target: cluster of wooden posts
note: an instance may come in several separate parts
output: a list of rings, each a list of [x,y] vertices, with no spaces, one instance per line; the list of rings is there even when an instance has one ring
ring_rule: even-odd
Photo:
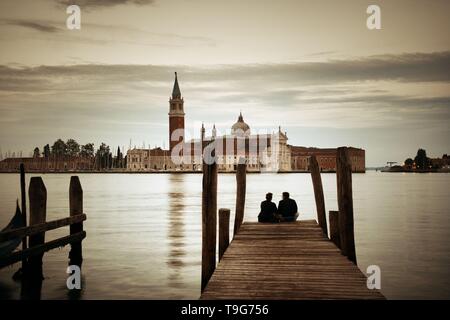
[[[316,157],[311,155],[309,164],[313,184],[317,214],[317,221],[323,231],[348,259],[356,264],[356,255],[354,237],[353,206],[352,193],[352,170],[347,147],[337,148],[337,183],[338,205],[339,211],[329,211],[330,232],[328,234],[324,196],[320,170]],[[201,287],[202,293],[216,268],[217,209],[217,166],[215,162],[208,164],[203,164],[202,207],[202,264]],[[244,219],[244,213],[246,190],[246,164],[241,159],[236,172],[236,205],[233,235],[237,234]],[[219,231],[218,256],[219,262],[230,243],[229,234],[230,209],[220,208],[218,212],[219,220],[218,227]]]
[[[22,195],[21,208],[24,227],[8,230],[0,233],[0,242],[18,238],[22,238],[22,249],[11,253],[5,256],[0,258],[0,268],[22,261],[23,281],[42,281],[43,277],[42,261],[44,253],[50,250],[70,244],[71,248],[69,255],[69,265],[77,265],[81,268],[82,260],[82,240],[86,237],[86,233],[83,229],[83,221],[86,220],[86,216],[83,212],[83,192],[78,176],[71,176],[69,191],[69,198],[70,216],[68,217],[51,221],[46,221],[47,191],[43,181],[41,177],[31,177],[28,190],[29,202],[29,226],[26,222],[26,209],[25,176],[23,165],[21,165],[21,191]],[[70,225],[70,234],[68,235],[51,241],[45,242],[45,232],[62,227]]]
[[[329,220],[330,230],[329,235],[330,239],[337,247],[341,249],[342,254],[348,257],[348,259],[357,264],[354,236],[353,201],[352,190],[352,171],[350,158],[346,147],[341,147],[337,149],[336,162],[337,166],[336,171],[337,189],[338,211],[329,211]],[[317,220],[325,235],[328,235],[327,228],[326,214],[322,183],[321,179],[320,172],[316,158],[313,155],[310,159],[310,169],[314,190],[317,214]]]
[[[202,207],[202,265],[201,290],[203,291],[215,269],[216,265],[216,248],[217,226],[217,177],[218,171],[216,161],[211,164],[203,164]],[[240,158],[236,172],[237,189],[236,196],[236,207],[234,223],[234,235],[238,232],[244,218],[245,199],[246,191],[246,170],[247,166],[244,160]],[[219,260],[221,259],[229,244],[229,235],[230,209],[222,208],[219,211]]]

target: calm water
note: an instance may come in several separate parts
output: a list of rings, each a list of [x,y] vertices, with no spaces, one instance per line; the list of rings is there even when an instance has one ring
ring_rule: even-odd
[[[201,174],[182,175],[158,174],[133,175],[121,174],[85,174],[79,176],[84,190],[84,207],[89,219],[85,223],[87,237],[83,242],[83,284],[82,299],[111,299],[198,298],[200,289],[201,234]],[[375,264],[382,268],[382,292],[390,299],[413,298],[450,298],[450,196],[450,174],[402,174],[370,172],[353,176],[357,257],[360,269],[365,271],[368,265]],[[277,201],[282,191],[289,191],[299,204],[302,219],[315,218],[315,206],[310,174],[248,174],[247,182],[246,220],[255,221],[259,204],[267,191],[273,192]],[[45,254],[42,299],[68,299],[65,285],[68,247]],[[48,192],[47,220],[68,217],[68,191],[70,175],[60,174],[42,175]],[[19,194],[19,177],[14,174],[0,174],[0,226],[6,225],[15,209],[15,202]],[[229,174],[219,175],[219,193],[218,206],[234,209],[235,177]],[[10,279],[19,264],[0,270],[0,298],[18,299],[21,286]],[[323,174],[323,181],[327,210],[337,210],[335,174]],[[46,233],[47,240],[68,234],[68,227]]]

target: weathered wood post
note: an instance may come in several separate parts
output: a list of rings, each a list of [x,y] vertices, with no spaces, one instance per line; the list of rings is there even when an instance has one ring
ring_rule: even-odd
[[[230,209],[221,208],[220,210],[219,208],[219,262],[222,258],[222,257],[226,250],[229,244],[229,235]]]
[[[206,163],[203,164],[202,201],[202,264],[201,287],[202,293],[215,269],[216,261],[216,247],[217,225],[217,165],[215,159],[212,164]]]
[[[339,212],[337,211],[329,211],[329,215],[330,233],[330,239],[339,249],[341,246],[340,242],[339,225]]]
[[[41,177],[32,177],[30,180],[29,190],[30,212],[30,226],[46,222],[46,214],[47,192],[46,188]],[[42,265],[43,253],[40,253],[29,258],[27,265],[27,273],[30,280],[37,280],[39,281],[43,279]],[[31,248],[45,243],[45,232],[42,232],[29,237],[29,247]]]
[[[326,215],[324,195],[323,192],[323,188],[320,171],[316,156],[312,155],[309,160],[309,164],[314,191],[318,222],[323,232],[326,236],[328,235],[327,228]]]
[[[69,192],[69,198],[70,216],[74,216],[78,215],[83,214],[83,192],[80,181],[78,176],[72,176],[70,181]],[[81,241],[73,242],[71,244],[71,249],[69,253],[69,265],[76,265],[81,267],[83,258],[82,257],[82,245]],[[78,223],[72,224],[70,226],[70,236],[75,234],[83,231],[83,221]]]
[[[20,176],[21,198],[21,206],[22,220],[22,224],[24,227],[27,226],[26,201],[26,197],[25,170],[24,165],[22,162],[20,165]],[[23,237],[22,242],[22,250],[23,250],[27,249],[27,237]],[[24,271],[25,269],[26,259],[22,259],[22,270]]]
[[[234,230],[233,235],[235,236],[239,230],[243,221],[244,217],[245,202],[246,194],[246,167],[247,167],[245,159],[241,157],[238,164],[236,174],[237,189],[236,194],[236,206],[234,226]]]
[[[353,201],[352,196],[352,176],[351,165],[348,153],[348,149],[345,147],[341,147],[337,149],[337,188],[338,198],[339,216],[338,214],[340,239],[342,254],[348,257],[348,259],[357,264],[354,237]]]

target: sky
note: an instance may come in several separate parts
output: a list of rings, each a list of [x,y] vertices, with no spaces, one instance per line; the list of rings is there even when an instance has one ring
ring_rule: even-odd
[[[449,1],[374,1],[228,0],[177,0],[1,0],[0,7],[0,153],[21,151],[27,156],[37,145],[40,149],[58,138],[75,138],[79,143],[109,144],[113,149],[119,146],[168,146],[168,102],[176,70],[185,104],[187,135],[196,139],[199,134],[202,121],[209,132],[215,123],[220,133],[226,133],[241,112],[254,133],[274,130],[281,126],[292,145],[323,147],[353,146],[366,149],[366,166],[383,166],[388,160],[401,162],[422,147],[433,158],[450,152],[450,38]],[[66,25],[68,3],[81,7],[81,30],[69,30]],[[381,30],[368,30],[366,7],[376,3],[381,9]]]

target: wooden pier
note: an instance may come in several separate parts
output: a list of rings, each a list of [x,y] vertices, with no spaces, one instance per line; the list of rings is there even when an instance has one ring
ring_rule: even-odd
[[[202,299],[330,299],[384,299],[378,290],[369,290],[366,285],[366,277],[355,264],[342,255],[340,251],[324,234],[315,220],[306,220],[293,223],[265,224],[254,222],[243,223],[238,233],[224,254],[201,296]]]
[[[330,228],[328,232],[320,171],[314,156],[309,160],[317,208],[317,220],[303,220],[292,223],[274,223],[242,222],[244,214],[242,204],[245,200],[245,167],[237,170],[237,202],[236,213],[238,221],[234,227],[234,238],[228,246],[229,222],[229,209],[219,209],[219,262],[216,267],[216,240],[217,216],[216,208],[217,173],[212,163],[210,170],[204,170],[203,208],[202,213],[203,228],[202,267],[202,290],[201,299],[278,299],[282,300],[293,299],[385,299],[379,290],[368,288],[366,277],[357,266],[354,238],[351,168],[346,147],[338,149],[337,162],[338,166],[337,177],[338,203],[339,211],[329,211]],[[214,181],[214,188],[205,188],[209,181]],[[214,206],[209,206],[210,199]]]

